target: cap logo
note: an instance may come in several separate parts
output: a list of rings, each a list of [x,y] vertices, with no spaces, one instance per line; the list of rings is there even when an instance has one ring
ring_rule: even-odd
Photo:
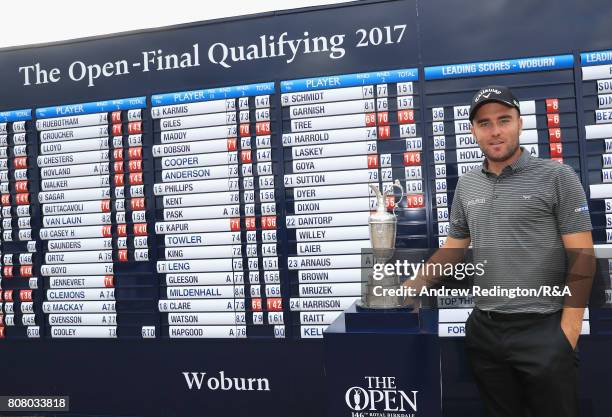
[[[499,90],[494,88],[489,88],[482,90],[474,99],[474,103],[476,103],[481,100],[482,96],[486,99],[488,99],[492,93],[499,95],[503,93]]]

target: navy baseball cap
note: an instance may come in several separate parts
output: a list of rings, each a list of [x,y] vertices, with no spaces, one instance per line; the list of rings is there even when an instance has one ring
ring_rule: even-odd
[[[488,86],[481,89],[473,96],[470,107],[469,116],[470,123],[472,121],[476,112],[481,105],[492,102],[497,102],[507,106],[516,108],[520,115],[520,105],[518,100],[510,90],[509,88],[502,86]]]

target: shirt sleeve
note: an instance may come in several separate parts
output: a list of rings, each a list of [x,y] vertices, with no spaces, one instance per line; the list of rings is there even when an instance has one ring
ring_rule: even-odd
[[[562,235],[592,230],[589,208],[584,190],[577,175],[570,166],[561,164],[561,168],[557,179],[555,200],[556,200],[555,210],[557,218],[557,222],[559,230]]]
[[[449,236],[458,239],[465,239],[470,237],[470,232],[462,201],[461,185],[461,180],[458,181],[452,203],[450,216],[449,229]]]

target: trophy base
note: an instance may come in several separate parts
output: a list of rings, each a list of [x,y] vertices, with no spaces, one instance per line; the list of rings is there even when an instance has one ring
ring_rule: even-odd
[[[418,332],[420,329],[420,313],[419,309],[408,306],[396,308],[385,308],[387,309],[360,307],[357,302],[344,312],[344,322],[346,330],[350,332],[389,332],[393,333],[402,332]]]
[[[357,300],[356,305],[357,311],[373,311],[373,310],[390,312],[411,310],[415,307],[411,305],[400,304],[394,305],[370,305],[366,304],[363,300]]]

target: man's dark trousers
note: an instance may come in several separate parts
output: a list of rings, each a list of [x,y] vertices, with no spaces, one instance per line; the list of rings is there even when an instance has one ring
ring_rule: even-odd
[[[575,417],[579,416],[578,405],[578,355],[571,346],[560,326],[561,311],[551,314],[504,314],[481,311],[475,308],[466,323],[465,346],[472,370],[487,412],[490,417]]]

